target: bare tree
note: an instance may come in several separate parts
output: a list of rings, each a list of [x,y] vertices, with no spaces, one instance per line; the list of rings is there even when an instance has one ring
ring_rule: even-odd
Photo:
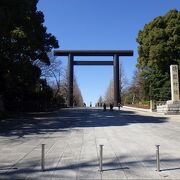
[[[120,93],[120,97],[121,95],[121,91],[127,87],[128,82],[124,72],[123,66],[121,62],[120,61],[119,70],[119,77]],[[108,105],[109,104],[114,102],[114,84],[113,80],[110,80],[110,82],[105,94],[105,101]]]
[[[61,95],[60,91],[61,81],[64,75],[64,69],[62,67],[62,63],[59,59],[58,61],[55,56],[54,57],[52,53],[49,53],[48,55],[50,59],[50,65],[48,65],[38,60],[36,60],[34,64],[38,66],[41,70],[41,77],[45,79],[52,88],[54,92],[54,97],[56,98],[60,93]]]
[[[97,104],[96,102],[96,106],[101,107],[103,106],[104,101],[101,95],[98,99]]]
[[[75,76],[74,75],[73,84],[73,100],[74,106],[82,107],[83,105],[83,98],[78,84]],[[68,88],[68,76],[67,69],[64,74],[64,77],[62,81],[61,82],[60,87],[60,91],[66,102],[67,105]]]
[[[134,74],[133,80],[130,88],[129,88],[132,94],[133,94],[132,103],[133,104],[136,102],[134,101],[139,102],[142,98],[141,84],[142,80],[140,74],[140,73],[137,69]]]
[[[127,88],[129,83],[128,82],[126,75],[125,75],[123,66],[122,62],[120,62],[119,69],[119,74],[120,88],[120,93],[123,89]]]
[[[73,101],[75,106],[82,107],[83,105],[83,99],[79,86],[77,82],[76,77],[74,79],[73,86],[73,90],[74,88],[73,93]]]
[[[141,85],[142,81],[139,70],[136,70],[134,73],[133,80],[132,78],[132,83],[130,84],[128,88],[124,89],[123,93],[124,97],[123,100],[125,104],[134,104],[142,100],[143,99],[143,95]]]
[[[113,80],[110,80],[110,82],[105,94],[105,100],[106,104],[109,104],[114,102],[114,84]]]

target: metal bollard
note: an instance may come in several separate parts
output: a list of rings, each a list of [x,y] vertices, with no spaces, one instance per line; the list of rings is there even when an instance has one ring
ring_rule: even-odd
[[[100,145],[100,162],[99,167],[100,165],[99,169],[101,173],[103,170],[103,145]]]
[[[157,169],[158,173],[160,170],[160,161],[159,150],[159,146],[161,145],[156,145],[156,157]]]
[[[45,144],[42,144],[42,148],[41,151],[42,149],[41,154],[41,170],[44,171],[45,169]]]

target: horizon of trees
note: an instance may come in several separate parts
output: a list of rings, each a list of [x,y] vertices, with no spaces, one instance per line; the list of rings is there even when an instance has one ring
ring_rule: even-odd
[[[67,70],[63,69],[60,61],[56,61],[56,59],[51,53],[53,49],[59,47],[58,41],[52,34],[47,32],[47,29],[44,25],[44,17],[43,12],[37,10],[37,6],[38,0],[2,0],[0,3],[0,87],[0,101],[3,102],[5,109],[9,111],[30,111],[45,110],[56,107],[66,106],[67,94]],[[146,102],[150,100],[166,100],[170,99],[170,77],[169,66],[176,63],[180,68],[180,12],[174,9],[169,11],[163,16],[157,17],[147,24],[139,31],[137,39],[139,56],[137,62],[137,67],[131,84],[127,87],[127,81],[123,72],[122,64],[120,64],[120,91],[123,104],[129,103],[133,104],[141,102]],[[74,77],[74,106],[83,106],[83,98],[76,79]],[[111,80],[104,96],[101,96],[98,101],[109,103],[113,102],[113,81]]]

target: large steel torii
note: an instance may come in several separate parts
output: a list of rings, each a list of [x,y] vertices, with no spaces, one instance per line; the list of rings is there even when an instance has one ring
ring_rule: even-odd
[[[67,103],[68,107],[72,107],[73,105],[73,74],[74,70],[73,66],[76,65],[113,65],[114,75],[114,106],[117,106],[119,102],[120,104],[121,102],[120,96],[119,79],[119,56],[133,56],[133,51],[131,50],[55,50],[54,53],[55,56],[64,56],[68,57],[68,96]],[[110,61],[74,61],[74,57],[77,56],[112,56],[114,60]]]

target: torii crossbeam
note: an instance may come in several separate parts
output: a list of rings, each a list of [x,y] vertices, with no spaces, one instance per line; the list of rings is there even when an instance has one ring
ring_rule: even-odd
[[[133,51],[131,50],[55,50],[54,53],[55,56],[67,56],[68,58],[68,96],[67,103],[68,107],[73,107],[73,74],[74,70],[73,66],[76,65],[113,65],[114,77],[114,106],[117,106],[119,102],[120,104],[121,102],[120,94],[119,81],[119,56],[133,56]],[[109,56],[113,57],[113,60],[111,61],[74,61],[74,57],[77,56]]]

